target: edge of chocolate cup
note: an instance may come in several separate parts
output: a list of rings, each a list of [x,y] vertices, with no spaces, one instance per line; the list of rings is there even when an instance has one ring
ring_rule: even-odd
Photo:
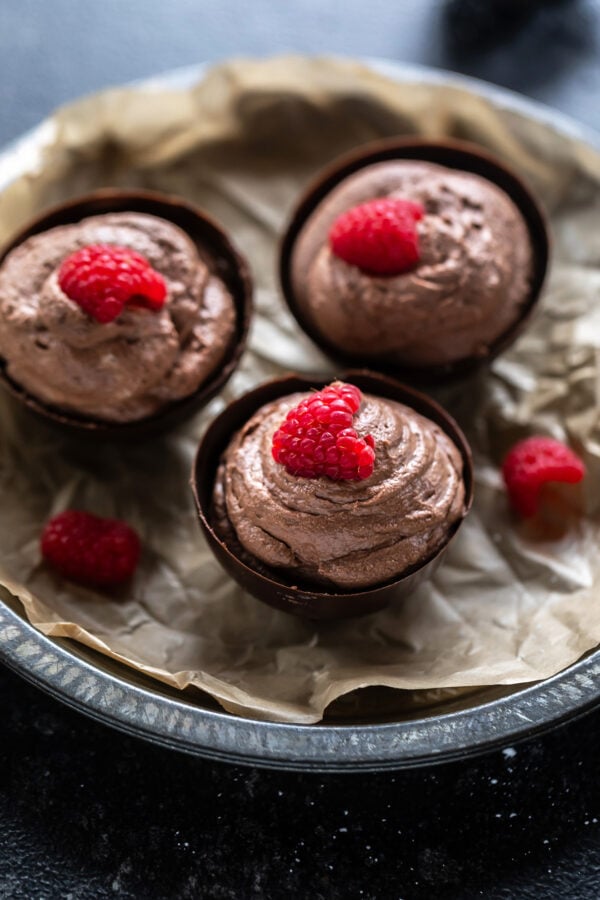
[[[178,225],[190,237],[213,272],[222,279],[230,291],[236,308],[236,330],[223,362],[199,388],[190,395],[169,403],[152,415],[129,422],[111,422],[79,414],[43,403],[7,376],[5,361],[0,358],[0,384],[10,396],[36,417],[72,435],[127,440],[162,432],[182,422],[207,404],[221,389],[236,369],[245,348],[252,312],[252,281],[248,262],[235,248],[221,227],[203,211],[181,198],[152,191],[103,188],[54,206],[29,221],[0,251],[0,266],[9,253],[29,237],[60,225],[73,224],[89,216],[124,211],[152,214]]]
[[[321,620],[347,618],[376,612],[386,607],[392,600],[410,593],[436,570],[471,506],[473,497],[473,467],[471,450],[467,440],[457,423],[439,404],[423,394],[386,376],[362,369],[340,373],[337,377],[356,385],[363,391],[404,403],[438,424],[458,447],[464,463],[465,503],[464,514],[450,528],[445,542],[436,552],[420,563],[408,569],[399,577],[371,587],[354,591],[318,589],[298,586],[277,571],[261,565],[262,571],[254,569],[240,558],[217,533],[213,526],[211,510],[213,490],[220,458],[232,436],[264,404],[294,392],[321,388],[333,381],[331,376],[311,378],[290,374],[266,382],[235,400],[211,423],[199,444],[192,470],[191,483],[201,528],[214,555],[229,575],[256,598],[276,608],[302,617]]]
[[[407,382],[425,385],[466,377],[495,358],[516,340],[533,312],[545,282],[551,250],[550,232],[545,214],[536,198],[520,177],[501,161],[477,145],[466,141],[450,140],[431,141],[412,138],[391,138],[371,142],[341,156],[325,167],[305,188],[290,217],[280,244],[278,270],[280,287],[287,305],[300,327],[326,355],[345,365],[364,366],[384,372]],[[369,357],[340,350],[309,321],[298,305],[292,285],[290,263],[294,244],[303,226],[318,204],[344,179],[363,168],[374,163],[398,159],[431,162],[479,175],[496,184],[514,201],[524,219],[532,241],[534,270],[529,293],[518,318],[480,354],[444,364],[419,366],[394,364]]]

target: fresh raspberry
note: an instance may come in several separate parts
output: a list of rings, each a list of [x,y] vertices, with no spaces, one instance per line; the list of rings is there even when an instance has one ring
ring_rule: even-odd
[[[537,512],[540,489],[547,482],[579,483],[585,475],[585,466],[581,459],[568,447],[553,438],[542,436],[533,436],[516,443],[505,457],[501,468],[511,503],[516,511],[525,517],[533,516]]]
[[[424,216],[424,210],[420,203],[404,199],[390,199],[372,200],[351,208],[336,219],[329,233],[329,241],[333,253],[346,262],[370,274],[388,276],[398,275],[411,269],[420,259],[416,222]]]
[[[44,528],[41,539],[41,552],[46,561],[63,576],[76,582],[104,587],[116,585],[129,579],[135,571],[140,555],[140,541],[135,531],[119,520],[103,518],[89,513],[75,510],[68,510],[51,518]]]
[[[358,387],[340,382],[335,382],[324,389],[312,394],[288,413],[284,422],[274,434],[272,445],[273,459],[285,467],[290,474],[301,477],[312,478],[325,476],[333,480],[362,480],[370,477],[373,472],[375,459],[374,440],[370,434],[363,438],[359,437],[353,427],[353,414],[357,412],[363,399]]]
[[[164,304],[167,290],[164,280],[142,255],[126,247],[97,244],[84,247],[70,255],[62,262],[58,275],[59,284],[64,293],[99,323],[109,323],[118,317],[126,305],[158,311]]]

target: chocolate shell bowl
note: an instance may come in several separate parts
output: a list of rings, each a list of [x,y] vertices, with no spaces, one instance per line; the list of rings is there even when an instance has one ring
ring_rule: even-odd
[[[337,159],[316,177],[300,197],[281,241],[279,260],[280,287],[288,307],[304,332],[332,359],[345,365],[380,370],[410,384],[434,385],[466,377],[492,361],[516,340],[534,311],[544,285],[550,252],[549,232],[544,213],[528,187],[509,167],[476,145],[465,142],[392,138],[371,143]],[[337,259],[327,247],[327,232],[339,215],[370,199],[399,196],[422,203],[425,216],[416,225],[426,255],[398,277],[380,277]],[[422,171],[390,174],[388,165],[402,162]],[[497,249],[506,249],[507,260],[498,261]],[[488,292],[485,311],[479,300]],[[418,337],[409,341],[413,324]],[[371,291],[361,311],[362,298]],[[357,306],[363,318],[356,317]]]
[[[33,394],[8,375],[6,360],[0,360],[0,384],[17,404],[40,420],[72,436],[128,440],[165,431],[185,420],[205,406],[223,387],[236,369],[245,347],[252,310],[252,284],[248,266],[219,225],[199,209],[177,197],[143,190],[110,189],[106,188],[84,195],[52,208],[28,223],[0,252],[0,267],[14,249],[20,247],[27,239],[60,226],[72,225],[90,217],[119,213],[138,214],[155,217],[179,228],[191,242],[202,264],[207,267],[209,279],[218,280],[233,301],[234,323],[221,360],[188,395],[166,400],[149,414],[123,421],[97,417],[48,403]]]
[[[331,379],[315,380],[289,375],[265,383],[234,401],[212,422],[199,445],[192,473],[192,486],[201,527],[213,554],[233,579],[255,597],[274,607],[304,618],[326,620],[352,617],[377,612],[397,598],[406,596],[434,573],[471,506],[473,493],[473,472],[471,452],[465,437],[453,419],[436,403],[424,395],[385,376],[365,371],[349,371],[339,376],[340,380],[353,384],[363,392],[403,404],[436,424],[451,440],[460,453],[463,466],[464,499],[461,514],[448,528],[442,545],[391,579],[356,590],[317,585],[285,570],[271,568],[248,553],[241,545],[230,521],[217,514],[214,501],[214,491],[223,454],[232,437],[256,412],[267,404],[294,393],[322,389]]]

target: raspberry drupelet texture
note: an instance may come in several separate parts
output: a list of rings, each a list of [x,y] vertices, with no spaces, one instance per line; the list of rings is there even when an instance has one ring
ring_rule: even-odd
[[[328,477],[333,480],[362,480],[368,478],[373,472],[375,460],[374,440],[370,434],[360,438],[353,427],[353,416],[359,409],[363,396],[357,387],[340,382],[335,382],[329,386],[311,395],[289,412],[284,422],[274,434],[272,445],[273,459],[285,467],[291,475],[308,478]]]
[[[58,275],[59,286],[68,297],[75,302],[89,315],[102,324],[111,322],[118,317],[126,306],[158,310],[164,305],[167,291],[164,279],[141,254],[128,248],[114,245],[93,244],[83,247],[63,260]]]
[[[128,580],[133,574],[138,564],[140,553],[140,541],[135,531],[124,523],[118,520],[103,518],[83,511],[69,510],[52,517],[44,528],[41,539],[41,549],[44,559],[65,578],[84,584],[102,587],[114,586]]]
[[[503,460],[502,471],[511,504],[516,511],[524,517],[532,517],[538,510],[540,490],[546,482],[579,483],[585,475],[585,467],[582,461],[571,449],[555,439],[544,436],[533,436],[516,443]]]
[[[416,265],[420,258],[416,222],[424,216],[424,210],[420,203],[404,199],[374,199],[349,209],[336,219],[329,232],[330,247],[335,256],[371,275],[392,276],[408,271]]]

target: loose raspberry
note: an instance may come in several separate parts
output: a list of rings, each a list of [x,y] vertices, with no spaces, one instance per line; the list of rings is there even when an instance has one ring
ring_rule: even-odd
[[[285,467],[290,474],[301,477],[314,478],[325,476],[333,480],[362,480],[370,477],[373,472],[375,459],[374,440],[370,434],[363,438],[359,437],[353,427],[353,414],[357,412],[363,399],[358,387],[340,382],[335,382],[326,388],[311,395],[288,413],[284,422],[274,434],[272,445],[273,459]]]
[[[585,466],[581,459],[568,447],[553,438],[542,436],[533,436],[516,443],[504,458],[502,470],[510,501],[516,511],[525,517],[531,517],[537,513],[540,489],[547,482],[579,483],[585,475]]]
[[[158,311],[164,304],[167,291],[164,280],[160,274],[154,270],[142,255],[126,247],[97,244],[84,247],[70,255],[62,262],[58,275],[59,286],[66,295],[97,321],[104,324],[112,321],[120,315],[126,305]]]
[[[41,539],[41,552],[46,561],[64,577],[80,583],[105,587],[116,585],[129,579],[135,571],[140,555],[140,541],[135,531],[121,521],[99,517],[89,513],[75,510],[69,510],[52,517],[44,528]]]
[[[329,233],[329,241],[333,253],[346,262],[370,274],[388,276],[398,275],[409,270],[418,262],[420,257],[416,224],[425,214],[420,203],[404,199],[389,199],[372,200],[351,208],[336,219]]]

